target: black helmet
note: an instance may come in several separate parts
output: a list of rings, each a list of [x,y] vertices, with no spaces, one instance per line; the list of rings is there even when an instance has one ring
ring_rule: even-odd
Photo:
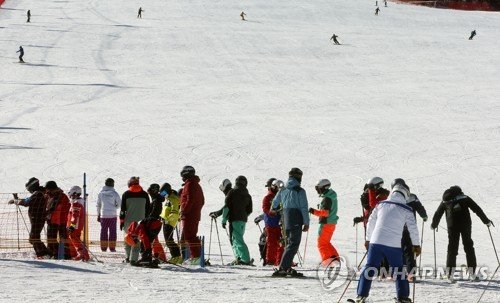
[[[302,177],[303,173],[299,168],[292,168],[289,173],[289,177],[293,177],[294,178],[298,181],[301,182]]]
[[[404,187],[409,191],[410,189],[408,185],[406,184],[404,180],[400,178],[397,178],[393,180],[391,184],[391,189],[393,189],[396,185],[400,185]]]
[[[105,186],[114,187],[115,181],[111,178],[107,178],[105,181]]]
[[[47,183],[46,181],[45,188],[47,190],[53,190],[58,189],[58,187],[55,181],[48,181]]]
[[[246,187],[248,183],[247,180],[248,179],[244,176],[238,176],[235,181],[235,186],[238,187]]]
[[[25,185],[26,189],[30,192],[34,192],[35,191],[40,187],[38,178],[33,177],[28,180],[28,181]]]
[[[187,179],[193,177],[195,174],[195,169],[191,166],[187,165],[189,166],[184,166],[181,171],[180,174],[183,179]]]
[[[268,188],[272,186],[274,180],[275,182],[276,178],[271,178],[267,180],[265,187]]]
[[[150,185],[147,191],[147,192],[151,194],[158,193],[160,191],[160,187],[159,184],[154,183]]]

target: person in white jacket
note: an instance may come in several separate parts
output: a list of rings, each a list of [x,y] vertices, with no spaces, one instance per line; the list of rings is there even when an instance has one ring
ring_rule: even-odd
[[[97,220],[101,225],[100,241],[101,249],[104,253],[109,248],[111,252],[115,252],[117,233],[117,212],[121,204],[121,198],[114,188],[114,180],[110,178],[105,180],[105,185],[102,190],[98,195],[97,204],[97,213],[98,215]]]
[[[357,298],[355,302],[363,303],[367,299],[373,278],[383,258],[386,257],[389,263],[391,272],[396,282],[397,296],[398,302],[404,303],[411,302],[409,298],[409,284],[406,273],[404,271],[401,242],[402,233],[405,225],[407,226],[412,243],[419,243],[419,236],[415,218],[412,209],[405,204],[410,195],[409,187],[406,184],[403,179],[397,179],[388,199],[379,203],[373,210],[368,221],[365,246],[368,248],[367,262],[361,274],[357,289]],[[421,251],[420,246],[414,246],[414,251],[418,257]]]

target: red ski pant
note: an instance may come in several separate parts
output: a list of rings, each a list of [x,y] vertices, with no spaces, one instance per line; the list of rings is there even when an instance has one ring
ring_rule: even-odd
[[[281,233],[281,229],[278,225],[278,227],[265,227],[267,236],[266,243],[266,264],[272,264],[276,266],[279,266],[284,249],[282,245],[280,245]]]
[[[188,246],[191,259],[192,258],[199,258],[201,253],[201,243],[197,236],[199,221],[186,220],[182,220],[182,225],[181,242],[182,247]]]
[[[331,240],[336,227],[336,224],[320,224],[318,232],[319,233],[317,246],[320,254],[323,261],[333,257],[339,257],[338,253],[334,246],[331,244]]]
[[[70,245],[71,256],[80,260],[84,260],[86,261],[90,259],[89,254],[83,243],[81,239],[81,230],[74,230],[73,232],[69,233]],[[74,251],[76,251],[76,255],[74,255]]]
[[[152,242],[156,239],[158,234],[161,229],[163,223],[159,220],[143,220],[138,226],[136,232],[139,236],[144,250],[151,250],[152,248]]]

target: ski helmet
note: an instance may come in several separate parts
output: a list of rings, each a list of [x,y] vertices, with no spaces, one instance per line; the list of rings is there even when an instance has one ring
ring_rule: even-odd
[[[293,177],[294,178],[298,181],[301,182],[302,177],[303,173],[299,168],[295,168],[295,167],[291,169],[289,173],[289,177]]]
[[[272,183],[272,187],[277,188],[275,189],[280,189],[284,187],[284,185],[283,181],[279,180],[274,180]]]
[[[40,186],[39,184],[39,180],[37,178],[33,177],[28,180],[28,181],[25,185],[26,189],[31,192],[33,192],[37,190]]]
[[[115,183],[114,179],[110,178],[107,178],[105,181],[105,186],[114,187],[114,183]]]
[[[153,194],[158,193],[160,191],[160,187],[159,184],[154,183],[150,185],[147,191],[148,193]]]
[[[133,185],[139,185],[139,183],[140,177],[136,177],[134,176],[130,178],[127,184],[128,184],[128,188],[129,187]]]
[[[397,185],[401,185],[407,189],[409,191],[410,189],[408,185],[406,184],[404,180],[400,178],[397,178],[393,180],[391,184],[391,189],[395,187]]]
[[[48,181],[47,183],[46,181],[45,188],[47,190],[54,190],[58,189],[58,187],[55,181]]]
[[[187,179],[193,177],[195,174],[195,170],[192,166],[186,165],[188,166],[184,166],[181,171],[180,174],[183,179]]]
[[[367,184],[372,186],[376,189],[381,188],[383,186],[384,182],[382,178],[378,177],[374,177],[369,180],[368,180]]]
[[[331,182],[327,179],[322,179],[318,181],[315,187],[315,188],[319,195],[327,191],[331,186]]]
[[[267,180],[265,187],[267,188],[272,187],[273,183],[276,179],[277,178],[271,178]]]
[[[229,187],[233,186],[232,185],[231,181],[229,179],[226,179],[222,180],[219,186],[219,189],[223,192]]]
[[[408,201],[410,195],[410,191],[409,191],[408,187],[401,184],[396,184],[392,189],[391,194],[397,192],[403,195],[405,199],[405,201]]]
[[[235,181],[235,185],[241,187],[247,187],[248,181],[247,183],[247,178],[244,176],[238,176]]]
[[[82,189],[78,186],[74,186],[68,191],[68,195],[71,197],[77,197],[81,196],[82,192]]]

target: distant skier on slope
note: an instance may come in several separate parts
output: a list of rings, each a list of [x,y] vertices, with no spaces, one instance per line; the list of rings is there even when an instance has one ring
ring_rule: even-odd
[[[27,21],[25,22],[30,23],[31,13],[29,9],[27,12]]]
[[[476,36],[476,32],[477,31],[473,30],[470,35],[469,40],[474,40],[472,39]]]
[[[23,59],[24,54],[24,50],[22,46],[20,46],[18,51],[15,53],[20,53],[19,58],[19,63],[25,63]]]
[[[146,11],[141,8],[143,7],[140,7],[138,11],[138,13],[137,18],[141,18],[142,20],[142,12]]]
[[[240,15],[240,16],[242,20],[242,21],[246,21],[245,16],[247,15],[242,11]]]
[[[466,255],[467,264],[470,276],[472,280],[476,280],[475,271],[477,264],[473,241],[471,237],[471,231],[472,223],[469,209],[476,213],[483,223],[489,226],[493,225],[492,221],[488,218],[480,207],[471,198],[464,194],[459,186],[452,186],[443,193],[442,201],[435,213],[432,222],[431,229],[437,229],[442,216],[445,212],[448,230],[448,239],[449,239],[446,265],[449,280],[452,280],[455,267],[456,267],[456,257],[458,253],[459,240],[462,236],[462,241]]]
[[[355,303],[363,303],[367,300],[376,269],[382,260],[384,256],[388,259],[396,283],[397,295],[397,302],[404,303],[412,302],[409,298],[409,284],[403,266],[401,242],[401,237],[405,224],[408,228],[412,243],[419,243],[419,237],[415,219],[412,209],[406,205],[407,200],[410,194],[409,188],[401,178],[399,181],[394,186],[388,200],[379,203],[374,209],[368,221],[366,239],[365,245],[368,249],[367,262],[361,274],[357,289],[357,296]],[[419,245],[415,245],[413,249],[417,256],[421,253],[421,249]]]
[[[334,44],[339,45],[340,45],[339,41],[337,40],[338,36],[335,34],[333,34],[330,40],[333,40]]]
[[[379,7],[377,7],[375,11],[375,14],[377,17],[380,10]]]

